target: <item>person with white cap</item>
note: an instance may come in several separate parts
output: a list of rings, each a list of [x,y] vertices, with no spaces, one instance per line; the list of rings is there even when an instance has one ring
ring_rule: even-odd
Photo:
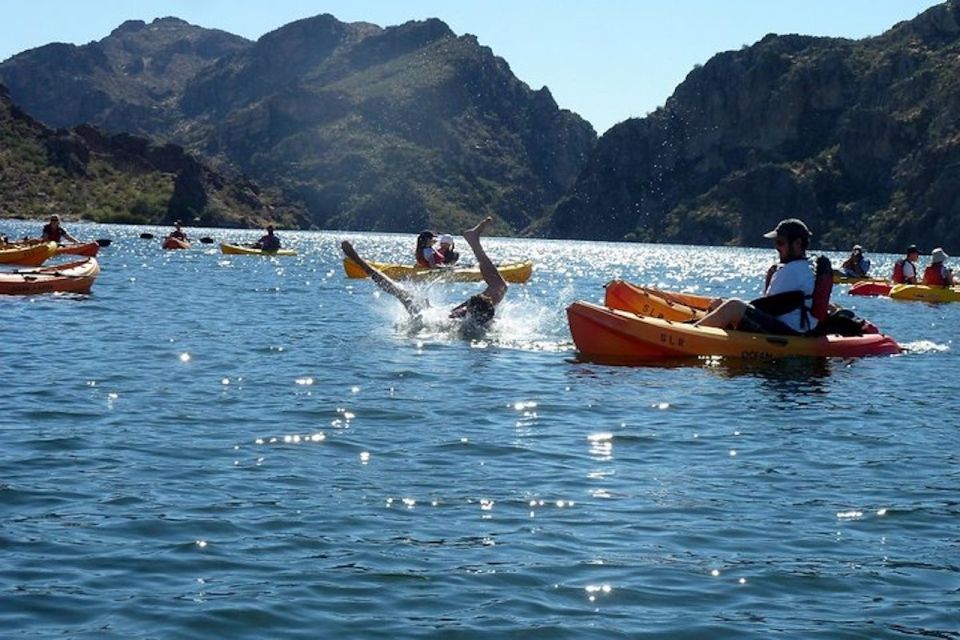
[[[773,231],[764,234],[764,238],[773,239],[780,261],[769,269],[763,297],[749,303],[739,299],[715,300],[711,306],[713,310],[697,322],[697,326],[705,326],[784,335],[800,335],[815,328],[819,320],[810,313],[812,306],[806,301],[814,297],[816,280],[816,274],[806,254],[811,234],[805,223],[797,218],[783,219]]]
[[[439,240],[440,252],[443,256],[442,263],[445,265],[453,265],[459,260],[459,253],[454,248],[454,243],[452,235],[448,234],[442,234]]]
[[[952,269],[947,269],[944,264],[945,260],[949,257],[942,248],[937,247],[931,253],[931,264],[925,270],[923,277],[923,284],[934,286],[948,286],[955,285],[956,281]]]
[[[858,244],[854,244],[850,255],[842,265],[841,270],[844,276],[851,277],[867,277],[871,262],[864,257],[863,248]]]

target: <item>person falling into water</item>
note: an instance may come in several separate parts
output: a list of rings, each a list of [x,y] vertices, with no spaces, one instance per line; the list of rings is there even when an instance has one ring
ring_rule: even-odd
[[[451,310],[449,317],[463,321],[464,325],[479,328],[486,328],[494,318],[495,308],[505,297],[508,287],[506,282],[486,253],[480,242],[480,238],[485,228],[494,220],[488,216],[473,228],[464,232],[463,236],[473,251],[486,287],[483,293],[475,295]],[[387,276],[360,257],[349,241],[342,241],[341,247],[345,255],[359,265],[374,281],[382,290],[397,298],[413,318],[420,318],[423,308],[412,295]]]

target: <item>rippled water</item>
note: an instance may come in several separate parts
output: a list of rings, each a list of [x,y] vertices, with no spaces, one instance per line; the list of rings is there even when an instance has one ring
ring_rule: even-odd
[[[602,300],[602,283],[614,277],[720,295],[756,296],[772,251],[738,249],[490,239],[494,259],[533,257],[538,267],[530,284],[512,286],[492,333],[471,343],[440,323],[412,332],[398,304],[342,274],[337,243],[349,234],[283,233],[301,255],[290,260],[220,255],[213,244],[175,253],[138,238],[141,228],[73,225],[74,235],[111,238],[93,295],[0,299],[5,350],[0,418],[0,636],[19,638],[533,637],[538,638],[829,638],[960,637],[960,431],[956,344],[960,305],[937,306],[835,295],[913,349],[905,356],[856,360],[627,368],[577,363],[562,311],[572,299]],[[365,256],[406,260],[412,237],[349,233]],[[480,285],[448,284],[420,289],[440,311],[479,290]],[[246,242],[256,233],[209,230],[193,234]],[[27,223],[6,223],[5,230],[21,235]],[[896,256],[873,256],[885,272]]]

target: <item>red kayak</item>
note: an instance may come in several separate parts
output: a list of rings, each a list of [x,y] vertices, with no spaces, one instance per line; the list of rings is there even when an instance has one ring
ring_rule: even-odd
[[[168,237],[163,240],[162,248],[166,250],[184,249],[188,249],[192,247],[191,242],[172,237]]]
[[[889,296],[894,283],[879,281],[866,281],[853,284],[849,291],[849,295],[866,296]]]
[[[61,255],[66,254],[83,256],[88,257],[94,257],[98,254],[99,246],[96,241],[92,241],[92,242],[77,244],[58,246],[54,255]]]

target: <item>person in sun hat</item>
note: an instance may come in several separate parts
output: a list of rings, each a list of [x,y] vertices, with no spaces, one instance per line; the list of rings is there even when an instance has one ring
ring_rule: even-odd
[[[460,254],[454,248],[454,243],[453,236],[449,234],[442,234],[439,239],[439,250],[443,257],[443,265],[454,265],[458,260]]]
[[[482,293],[474,295],[451,310],[448,317],[460,321],[460,330],[469,334],[476,330],[484,331],[494,318],[495,308],[504,298],[508,289],[508,285],[487,254],[481,243],[481,237],[486,228],[494,221],[488,216],[475,226],[462,234],[467,243],[471,248],[477,261],[486,288]],[[349,241],[342,241],[341,247],[344,254],[359,265],[374,281],[382,290],[395,297],[401,302],[410,315],[416,319],[421,317],[424,305],[414,299],[413,295],[401,287],[386,275],[360,257]]]
[[[844,276],[851,277],[867,277],[871,262],[864,257],[863,249],[859,244],[855,244],[852,249],[850,255],[847,259],[841,266],[841,270]]]
[[[698,321],[696,325],[763,333],[787,335],[799,335],[816,328],[817,320],[810,312],[811,306],[808,302],[815,294],[816,274],[806,254],[811,234],[804,221],[794,218],[781,220],[774,230],[764,234],[764,238],[773,239],[780,260],[769,269],[763,296],[749,303],[739,299],[714,300],[709,313]]]
[[[51,241],[61,243],[64,237],[74,243],[80,242],[60,226],[60,217],[56,214],[52,214],[48,223],[42,228],[41,239],[44,243]]]
[[[956,280],[954,277],[953,270],[946,268],[944,263],[949,256],[945,253],[943,249],[938,247],[931,252],[931,264],[925,270],[923,277],[923,284],[934,286],[950,286],[956,284]]]
[[[417,243],[415,251],[415,261],[418,266],[428,268],[434,268],[440,266],[444,263],[443,255],[438,249],[434,248],[437,240],[436,234],[432,231],[428,230],[424,230],[417,236]]]
[[[897,284],[916,284],[918,275],[917,264],[919,257],[919,251],[916,245],[911,244],[907,249],[905,257],[897,260],[894,265],[894,270],[892,276],[892,281]]]

